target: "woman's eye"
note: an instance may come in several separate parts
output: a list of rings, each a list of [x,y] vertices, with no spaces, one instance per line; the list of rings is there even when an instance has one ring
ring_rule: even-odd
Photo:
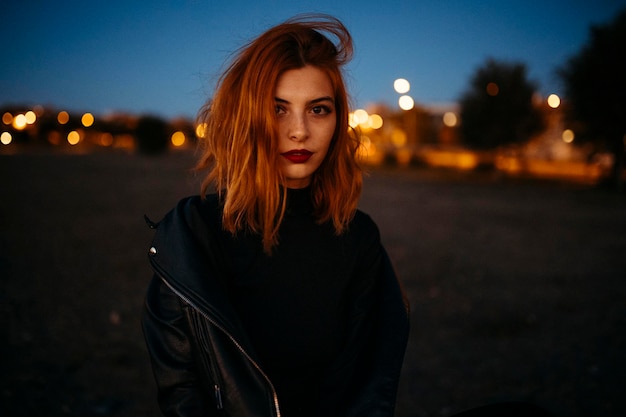
[[[285,113],[285,109],[281,106],[277,105],[276,107],[275,105],[275,113],[278,115],[283,114]]]
[[[331,109],[329,107],[325,106],[316,106],[312,108],[312,112],[317,115],[323,115],[331,113]]]

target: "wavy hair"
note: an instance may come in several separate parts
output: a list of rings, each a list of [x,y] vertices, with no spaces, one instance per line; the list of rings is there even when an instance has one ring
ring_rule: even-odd
[[[319,223],[332,222],[337,235],[344,232],[355,213],[362,186],[362,172],[354,156],[360,141],[348,124],[349,110],[347,92],[341,68],[352,58],[353,49],[352,38],[345,26],[336,18],[325,15],[301,15],[269,29],[239,50],[218,81],[214,96],[200,110],[197,122],[206,128],[199,143],[204,149],[196,167],[200,170],[209,170],[201,186],[201,194],[205,197],[210,187],[214,185],[223,203],[223,227],[234,234],[245,229],[261,235],[265,252],[269,253],[278,242],[278,231],[286,209],[286,191],[283,176],[278,167],[278,131],[275,110],[275,90],[279,77],[286,71],[312,65],[327,73],[334,91],[337,121],[335,131],[326,157],[312,177],[311,187],[316,219]]]

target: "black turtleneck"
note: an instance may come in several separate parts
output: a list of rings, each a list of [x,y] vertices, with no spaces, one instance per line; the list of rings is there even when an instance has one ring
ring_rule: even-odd
[[[233,276],[227,285],[231,301],[238,313],[264,369],[274,383],[284,415],[288,417],[315,415],[313,404],[323,402],[321,390],[342,352],[349,333],[355,303],[369,303],[370,296],[362,297],[373,288],[377,270],[380,244],[377,228],[368,217],[359,212],[346,233],[337,237],[331,224],[319,224],[315,221],[309,188],[288,190],[287,210],[279,230],[279,243],[270,256],[263,252],[260,236],[241,234],[229,239],[228,249],[232,263]]]

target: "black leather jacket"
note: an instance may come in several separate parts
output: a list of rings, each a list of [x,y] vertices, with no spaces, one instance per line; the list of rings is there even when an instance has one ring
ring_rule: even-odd
[[[150,252],[150,259],[155,275],[148,288],[142,324],[158,388],[158,398],[161,409],[166,416],[240,416],[281,417],[280,405],[272,382],[260,367],[244,331],[225,295],[222,280],[227,273],[223,266],[223,250],[217,242],[210,248],[200,249],[194,231],[200,223],[217,236],[224,232],[220,230],[219,210],[210,209],[214,205],[194,197],[182,201],[158,224],[152,224],[157,230]],[[355,394],[346,403],[343,411],[333,411],[328,415],[347,416],[393,417],[398,382],[408,336],[408,307],[388,257],[384,254],[384,272],[381,277],[374,330],[375,334],[354,367],[357,371],[349,383]]]

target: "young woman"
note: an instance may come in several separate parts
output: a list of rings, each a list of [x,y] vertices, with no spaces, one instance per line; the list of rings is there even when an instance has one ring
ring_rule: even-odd
[[[199,121],[205,124],[204,152],[197,167],[208,170],[200,195],[182,200],[158,225],[150,254],[154,277],[147,291],[143,327],[158,389],[158,401],[165,416],[269,416],[300,417],[392,416],[408,331],[407,306],[373,220],[357,209],[362,183],[361,171],[355,159],[358,138],[348,125],[348,100],[341,67],[352,57],[352,39],[340,21],[328,16],[297,17],[270,29],[241,49],[220,79],[215,94],[202,111]],[[213,185],[218,193],[208,192]]]

